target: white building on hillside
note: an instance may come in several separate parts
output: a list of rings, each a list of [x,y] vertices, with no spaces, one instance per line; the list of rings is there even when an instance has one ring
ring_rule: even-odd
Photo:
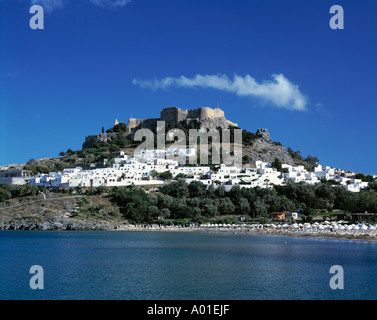
[[[200,181],[206,185],[223,185],[228,188],[234,184],[244,188],[271,188],[275,185],[283,185],[289,182],[313,184],[320,183],[322,179],[337,181],[349,191],[357,192],[368,187],[368,183],[363,182],[359,179],[354,179],[354,174],[325,166],[318,165],[311,173],[302,166],[293,166],[282,163],[283,173],[279,172],[267,162],[256,161],[255,168],[240,168],[223,164],[217,166],[214,171],[208,166],[186,166],[181,164],[173,158],[167,158],[165,150],[144,150],[137,156],[128,156],[121,152],[116,153],[112,166],[104,168],[93,167],[89,169],[84,169],[80,167],[65,169],[61,172],[53,172],[49,174],[41,174],[27,179],[31,184],[48,187],[88,187],[111,186],[147,185],[156,185],[166,183],[163,179],[156,177],[153,173],[170,172],[174,178],[178,176],[184,177],[187,183],[196,180]],[[172,148],[167,150],[170,154],[192,155],[197,153],[195,149],[184,149],[180,150]]]

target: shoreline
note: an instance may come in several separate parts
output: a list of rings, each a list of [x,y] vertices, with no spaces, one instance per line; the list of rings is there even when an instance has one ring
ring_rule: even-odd
[[[145,224],[139,225],[124,224],[122,225],[105,222],[73,221],[56,221],[34,223],[24,223],[26,222],[0,224],[0,232],[3,231],[100,231],[123,232],[193,232],[216,233],[248,234],[270,236],[287,236],[292,237],[315,238],[343,240],[377,241],[377,230],[369,230],[333,231],[327,230],[315,231],[287,229],[276,229],[263,226],[247,225],[239,225],[232,227],[223,227],[191,226],[187,227],[179,226],[167,226],[149,225]]]
[[[274,236],[287,236],[292,237],[332,239],[341,240],[356,240],[377,241],[377,232],[372,233],[370,232],[337,233],[323,232],[297,232],[289,230],[262,230],[251,230],[223,229],[207,229],[199,227],[192,227],[170,228],[167,227],[157,228],[138,226],[131,226],[123,228],[115,229],[112,231],[123,232],[192,232],[215,233],[253,234],[251,235]]]

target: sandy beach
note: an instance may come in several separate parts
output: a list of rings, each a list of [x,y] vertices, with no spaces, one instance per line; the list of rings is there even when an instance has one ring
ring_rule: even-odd
[[[195,232],[218,233],[244,234],[273,235],[301,237],[323,238],[336,239],[377,241],[377,224],[354,224],[343,221],[333,222],[324,221],[320,223],[316,222],[312,224],[308,223],[278,224],[249,224],[245,223],[239,224],[192,224],[188,226],[176,225],[143,224],[115,223],[111,223],[107,221],[93,221],[69,220],[63,217],[59,217],[46,222],[30,221],[26,219],[22,219],[11,221],[0,221],[0,230],[41,230],[82,231],[86,230],[99,231],[114,231],[119,232],[123,231],[160,232]]]
[[[240,225],[218,225],[182,226],[171,226],[149,225],[123,225],[118,227],[115,231],[149,231],[180,232],[204,232],[217,233],[248,234],[268,235],[272,236],[277,235],[285,236],[306,237],[351,240],[358,240],[377,241],[377,229],[374,225],[367,226],[362,224],[360,225],[353,224],[347,225],[348,226],[340,229],[338,225],[330,224],[312,224],[298,225],[298,229],[295,224],[291,225],[282,225],[284,226],[269,224],[264,225],[256,224],[244,224]]]

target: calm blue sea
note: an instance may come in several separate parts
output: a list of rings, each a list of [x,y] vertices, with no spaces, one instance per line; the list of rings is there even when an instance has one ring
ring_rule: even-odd
[[[331,240],[288,237],[223,233],[127,232],[78,232],[72,231],[60,232],[38,231],[0,231],[0,299],[84,299],[191,300],[307,299],[377,299],[377,243],[364,241]],[[332,276],[329,272],[332,265],[341,265],[344,271],[344,290],[332,290],[328,282]],[[29,272],[32,265],[41,265],[44,271],[44,290],[34,290],[30,288],[29,281],[32,276]]]

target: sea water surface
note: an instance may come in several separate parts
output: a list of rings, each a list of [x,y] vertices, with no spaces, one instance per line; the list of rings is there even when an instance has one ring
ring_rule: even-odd
[[[342,299],[377,299],[377,242],[279,236],[221,233],[177,232],[109,232],[53,231],[0,231],[0,299],[92,299],[157,300],[214,300],[297,299],[317,300]],[[31,290],[29,283],[31,278],[30,269],[33,265],[42,266],[44,273],[44,290]],[[330,268],[334,265],[340,265],[344,271],[344,289],[332,290],[329,285],[331,277]]]

